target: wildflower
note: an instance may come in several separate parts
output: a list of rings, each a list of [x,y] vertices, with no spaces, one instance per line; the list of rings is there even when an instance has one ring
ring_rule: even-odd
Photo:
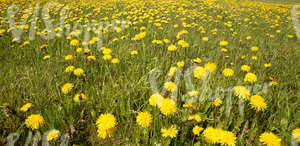
[[[234,75],[234,71],[233,70],[229,68],[225,68],[223,71],[223,75],[227,77],[233,76]]]
[[[105,60],[109,60],[113,57],[110,55],[104,55],[103,58]]]
[[[79,41],[75,39],[71,41],[70,44],[72,46],[78,46],[79,45]]]
[[[150,123],[151,125],[152,119],[152,115],[148,112],[140,112],[137,117],[136,120],[138,124],[139,125],[144,128],[149,127]]]
[[[203,37],[202,40],[204,41],[208,41],[208,37]]]
[[[264,67],[267,68],[271,67],[271,64],[269,62],[268,64],[264,64]]]
[[[242,71],[246,71],[246,72],[250,71],[251,67],[247,65],[242,65],[241,68]]]
[[[168,47],[168,51],[174,51],[178,48],[174,45],[169,45]]]
[[[201,119],[200,115],[196,114],[194,115],[189,115],[188,120],[195,120],[197,122],[201,122]]]
[[[65,94],[69,93],[72,89],[73,88],[73,84],[69,83],[66,83],[66,85],[65,83],[61,89],[61,91]]]
[[[156,94],[151,95],[149,99],[149,104],[152,106],[159,106],[160,107],[162,103],[163,99],[163,98],[160,94],[156,93]]]
[[[74,96],[73,100],[74,98],[74,101],[78,103],[79,101],[83,101],[86,100],[87,97],[82,93],[78,93]]]
[[[211,127],[209,127],[205,129],[203,133],[204,136],[206,141],[207,142],[211,144],[215,144],[219,142],[220,140],[220,133],[223,131],[220,129],[215,129]]]
[[[213,103],[216,107],[220,106],[222,104],[222,100],[218,98],[216,98]]]
[[[24,112],[28,111],[29,107],[30,109],[32,105],[31,103],[28,103],[24,105],[19,109],[23,112]]]
[[[57,130],[53,130],[49,132],[47,136],[47,140],[50,141],[51,141],[57,138],[58,137],[60,132]]]
[[[220,143],[224,145],[235,146],[236,141],[236,137],[232,132],[223,130],[220,134]]]
[[[131,50],[131,55],[137,55],[138,53],[138,51],[134,50],[132,52]]]
[[[167,82],[164,84],[164,88],[168,90],[166,91],[168,91],[172,92],[176,90],[176,86],[175,83],[171,82]]]
[[[167,116],[176,112],[176,108],[177,110],[176,104],[172,99],[168,98],[164,98],[160,107],[160,111],[166,116]]]
[[[78,53],[82,52],[84,50],[81,48],[77,48],[76,51]]]
[[[140,40],[144,38],[145,38],[146,34],[146,32],[141,32],[137,34],[130,40],[136,40],[134,41],[139,40]]]
[[[193,134],[199,136],[201,131],[203,131],[203,128],[198,126],[195,126],[192,130]]]
[[[177,61],[177,66],[180,67],[184,67],[184,62],[183,61],[179,61],[178,63]]]
[[[173,66],[175,67],[171,67],[169,72],[168,75],[169,76],[175,76],[177,69],[177,67]]]
[[[189,47],[189,43],[188,43],[183,40],[179,40],[178,43],[180,46],[184,48]]]
[[[76,68],[73,66],[68,66],[65,70],[65,72],[69,73],[67,72],[74,72],[72,71]]]
[[[257,56],[252,56],[251,59],[253,60],[257,60],[258,59]]]
[[[113,132],[113,130],[116,124],[116,118],[111,114],[107,113],[105,114],[101,114],[96,121],[96,125],[98,129],[97,132],[98,132],[98,136],[104,139],[107,137],[111,137]]]
[[[77,68],[73,71],[74,75],[79,76],[81,76],[84,72],[84,70],[80,68]]]
[[[196,67],[193,71],[194,77],[198,79],[203,79],[206,75],[206,69],[200,66]]]
[[[96,59],[96,57],[94,56],[88,56],[87,59],[91,61],[95,61]]]
[[[50,59],[50,57],[51,56],[47,55],[42,58],[45,60]]]
[[[255,74],[251,73],[247,73],[244,79],[245,82],[248,82],[253,83],[257,81],[257,78]]]
[[[222,48],[221,51],[225,53],[229,51],[225,48]]]
[[[73,58],[73,56],[72,55],[69,55],[65,56],[65,58],[66,62],[68,60],[72,60]]]
[[[298,142],[300,142],[300,130],[298,127],[296,130],[295,128],[292,132],[292,136],[296,139],[297,139]]]
[[[268,146],[280,146],[281,139],[276,136],[276,135],[271,132],[264,132],[264,133],[260,135],[260,137],[259,141],[264,144]]]
[[[111,54],[112,50],[111,52],[111,49],[107,48],[102,48],[102,51],[104,55],[108,55]]]
[[[252,46],[254,47],[251,47],[251,51],[258,51],[260,49],[256,46]]]
[[[178,131],[174,125],[172,125],[169,129],[163,128],[162,127],[161,131],[163,137],[168,137],[173,138],[177,136]]]
[[[226,41],[220,41],[219,45],[222,46],[227,46],[229,43]]]
[[[262,110],[263,111],[265,110],[267,106],[263,98],[261,97],[263,96],[257,95],[253,95],[252,97],[251,95],[250,102],[251,106],[252,104],[252,108],[254,108],[258,111]]]
[[[195,58],[194,60],[193,58],[193,62],[197,63],[201,63],[203,61],[199,58]]]
[[[117,64],[121,61],[117,58],[114,58],[110,61],[114,64]]]
[[[239,98],[248,99],[250,95],[250,94],[247,88],[243,86],[236,86],[234,87],[235,95],[238,96]]]
[[[171,42],[167,39],[162,40],[165,41],[163,42],[167,44]]]
[[[210,72],[214,72],[216,69],[216,64],[214,63],[209,62],[205,64],[205,69]]]
[[[25,123],[27,127],[33,129],[31,130],[36,130],[40,128],[38,127],[42,127],[45,123],[44,118],[39,114],[33,114],[28,117],[27,118],[25,121]]]
[[[188,92],[188,95],[191,96],[196,96],[200,93],[199,92],[194,90],[195,91],[192,91]]]

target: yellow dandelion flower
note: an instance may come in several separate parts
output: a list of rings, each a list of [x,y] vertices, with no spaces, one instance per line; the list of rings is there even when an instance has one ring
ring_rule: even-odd
[[[250,99],[250,103],[252,107],[253,108],[254,108],[258,111],[262,110],[263,111],[265,110],[267,106],[262,96],[258,95],[253,95],[253,97],[252,95]]]
[[[260,137],[259,141],[264,144],[268,146],[280,146],[281,139],[276,136],[276,135],[271,132],[264,132],[264,133],[260,135]]]
[[[203,128],[196,125],[192,130],[193,134],[199,136],[201,131],[203,131]]]
[[[168,75],[169,76],[175,76],[177,71],[177,67],[173,66],[174,67],[171,67],[169,72]]]
[[[61,89],[61,90],[64,94],[68,94],[72,89],[73,88],[73,84],[69,83],[64,84]]]
[[[176,112],[177,109],[176,104],[171,98],[164,98],[160,107],[160,111],[166,116],[167,116]]]
[[[295,128],[292,132],[292,136],[297,139],[298,142],[300,142],[300,130],[298,127],[296,130]]]
[[[131,55],[137,55],[138,53],[138,51],[137,50],[133,50],[132,52],[131,50]]]
[[[225,68],[222,73],[223,73],[224,76],[229,77],[234,75],[234,71],[233,70],[229,68]]]
[[[28,103],[24,105],[19,109],[23,112],[29,111],[27,110],[32,107],[32,104],[30,103]]]
[[[46,55],[42,58],[45,60],[51,59],[50,58],[50,56],[49,55]]]
[[[177,136],[178,132],[177,128],[173,125],[169,128],[170,129],[164,128],[161,129],[161,133],[163,137],[168,137],[173,138]]]
[[[205,64],[205,69],[210,72],[214,72],[216,69],[217,68],[215,63],[213,63],[209,62]]]
[[[194,77],[198,79],[203,79],[206,75],[206,69],[200,66],[196,67],[193,71]]]
[[[114,64],[117,64],[121,61],[117,58],[114,58],[110,61]]]
[[[163,99],[163,98],[160,94],[156,93],[156,94],[151,95],[149,99],[149,104],[152,106],[159,106],[160,107],[162,103]]]
[[[193,115],[189,115],[188,120],[195,120],[197,122],[201,122],[201,116],[197,114]]]
[[[251,73],[247,73],[244,79],[245,82],[248,82],[253,83],[257,81],[257,76],[255,74]]]
[[[51,141],[57,138],[58,137],[60,132],[57,130],[53,130],[49,132],[47,136],[47,140],[50,141]]]
[[[168,47],[168,51],[176,51],[177,49],[178,48],[174,45],[169,45]]]
[[[66,62],[68,60],[72,60],[73,58],[73,56],[72,55],[69,55],[65,56],[65,58]]]
[[[180,67],[184,67],[184,63],[185,64],[183,61],[179,61],[178,63],[177,61],[177,66]]]
[[[71,41],[70,44],[72,46],[78,46],[79,45],[79,41],[75,39]]]
[[[25,123],[27,127],[33,129],[31,130],[36,130],[40,128],[38,127],[42,127],[45,123],[44,118],[39,114],[33,114],[28,117],[27,118],[25,121]]]
[[[242,65],[241,68],[242,71],[246,71],[246,72],[250,71],[251,67],[247,65]]]
[[[96,125],[98,129],[106,131],[110,129],[115,127],[116,123],[116,119],[115,116],[109,113],[104,113],[106,114],[101,114],[96,121]]]
[[[94,56],[88,56],[87,59],[91,61],[95,61],[96,59],[96,57]]]
[[[226,41],[220,41],[219,45],[222,46],[227,46],[229,43]]]
[[[111,60],[112,56],[110,55],[104,55],[103,58],[105,60]]]
[[[77,68],[73,71],[74,75],[79,76],[83,75],[84,74],[84,70],[80,68]]]
[[[168,90],[166,91],[168,91],[172,92],[176,90],[176,86],[174,82],[167,82],[164,84],[164,88]]]
[[[239,98],[248,99],[250,95],[250,94],[247,88],[243,86],[236,86],[234,87],[235,95],[238,96]]]
[[[252,46],[254,47],[251,47],[251,51],[258,51],[260,49],[256,46]]]
[[[149,127],[150,123],[151,125],[152,119],[152,115],[148,112],[140,112],[136,118],[136,120],[138,124],[139,125],[144,128],[147,127]]]
[[[82,93],[78,93],[73,97],[75,98],[73,98],[75,102],[83,101],[86,100],[87,97],[85,97],[87,96]]]
[[[193,58],[193,62],[197,63],[201,63],[203,61],[199,58],[195,58],[194,60]]]
[[[216,98],[213,103],[216,107],[220,106],[222,104],[222,100],[218,98]]]

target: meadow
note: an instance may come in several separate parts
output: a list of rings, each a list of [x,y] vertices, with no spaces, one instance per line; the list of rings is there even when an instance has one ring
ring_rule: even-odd
[[[236,0],[75,0],[46,1],[42,0],[0,0],[0,140],[0,144],[22,145],[27,144],[59,145],[65,142],[69,145],[190,145],[261,145],[274,146],[297,145],[300,141],[300,91],[300,69],[300,38],[297,38],[291,13],[293,7],[300,2],[294,1],[275,2]]]

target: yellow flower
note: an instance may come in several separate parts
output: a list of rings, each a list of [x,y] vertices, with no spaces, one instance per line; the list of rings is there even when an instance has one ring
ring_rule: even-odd
[[[73,66],[68,66],[65,70],[65,72],[74,72],[72,71],[76,68]]]
[[[53,130],[49,132],[47,136],[47,140],[49,141],[53,141],[52,140],[57,138],[58,137],[60,132],[57,130]]]
[[[219,45],[222,46],[227,46],[229,43],[226,41],[220,41]]]
[[[205,69],[210,72],[214,72],[216,69],[216,64],[214,63],[209,62],[205,64]]]
[[[164,84],[164,88],[168,90],[166,91],[168,91],[172,92],[176,90],[176,86],[175,83],[171,82],[167,82]]]
[[[250,95],[250,94],[247,88],[243,86],[236,86],[234,87],[235,95],[238,96],[239,98],[248,99]]]
[[[78,46],[79,45],[79,41],[75,39],[71,41],[70,44],[72,46]]]
[[[84,50],[81,48],[77,48],[76,51],[78,53],[82,52]]]
[[[132,52],[131,50],[131,55],[137,55],[138,53],[138,51],[134,50]]]
[[[75,102],[83,101],[86,100],[87,97],[82,93],[78,93],[73,97],[75,98],[73,98]]]
[[[268,64],[264,64],[264,67],[267,68],[271,67],[271,64],[269,62]]]
[[[223,73],[224,76],[229,77],[234,75],[234,71],[233,70],[229,68],[225,68],[222,73]]]
[[[297,139],[298,142],[300,142],[300,130],[298,127],[296,130],[295,128],[292,132],[292,136]]]
[[[225,48],[222,48],[221,51],[225,53],[229,51]]]
[[[168,51],[174,51],[178,48],[174,45],[169,45],[168,47]]]
[[[234,135],[235,134],[229,131],[225,131],[223,130],[220,134],[220,143],[224,145],[235,146],[236,140],[236,136]]]
[[[208,41],[208,37],[203,37],[202,40],[204,41]]]
[[[104,55],[103,58],[105,60],[109,60],[113,57],[110,55]]]
[[[96,59],[96,57],[94,56],[88,56],[87,59],[91,61],[95,61]]]
[[[102,129],[98,129],[97,132],[98,134],[97,135],[103,139],[107,138],[108,137],[112,137],[114,130],[114,128],[111,128],[106,130]]]
[[[203,61],[199,58],[195,58],[194,60],[193,58],[193,62],[197,63],[201,63]]]
[[[183,40],[179,40],[178,43],[180,46],[184,48],[189,47],[189,43],[188,43]]]
[[[172,99],[168,98],[164,98],[160,107],[160,111],[166,116],[167,116],[176,112],[177,108],[175,103]]]
[[[169,76],[175,76],[176,75],[177,67],[173,66],[175,67],[171,67],[169,72],[168,75]]]
[[[250,103],[252,106],[254,108],[258,111],[262,110],[263,111],[265,110],[267,106],[262,96],[258,95],[253,95],[252,97],[251,95],[250,102]]]
[[[27,118],[25,121],[25,123],[27,127],[33,129],[31,130],[36,130],[40,128],[38,127],[42,127],[45,123],[44,118],[39,114],[33,114],[28,117]]]
[[[72,60],[73,58],[73,56],[72,55],[69,55],[65,56],[65,58],[66,62],[68,60]]]
[[[193,134],[199,136],[201,131],[203,131],[203,128],[198,126],[195,126],[192,130]]]
[[[254,47],[251,47],[251,51],[258,51],[260,49],[256,46],[252,46]]]
[[[260,137],[259,141],[264,144],[268,146],[280,146],[281,139],[276,136],[276,135],[271,132],[264,132],[264,133],[260,135]]]
[[[42,58],[45,60],[50,59],[50,57],[51,56],[47,55]]]
[[[213,104],[217,107],[221,105],[222,104],[222,100],[221,100],[218,98],[215,99]]]
[[[196,96],[200,93],[199,92],[194,90],[195,91],[192,91],[188,92],[188,95],[191,96]]]
[[[163,137],[168,137],[173,138],[177,136],[178,131],[174,125],[172,125],[169,129],[163,128],[162,127],[161,131]]]
[[[242,71],[246,71],[246,72],[250,71],[251,67],[247,65],[242,65],[241,68]]]
[[[103,54],[106,55],[110,55],[112,51],[111,50],[111,49],[103,47],[102,50]]]
[[[23,112],[24,112],[28,111],[29,107],[30,109],[32,105],[31,103],[28,103],[24,105],[19,109]]]
[[[80,68],[77,68],[73,71],[74,75],[78,76],[82,76],[80,75],[84,74],[84,70]]]
[[[196,67],[193,71],[194,77],[198,79],[203,79],[206,75],[206,69],[200,66]]]
[[[159,106],[160,107],[162,103],[163,99],[163,98],[160,94],[156,93],[156,94],[151,95],[149,99],[149,104],[152,106]]]
[[[251,73],[247,73],[244,79],[245,82],[248,82],[253,83],[257,81],[257,78],[255,74]]]
[[[151,125],[152,119],[152,115],[148,112],[140,112],[137,117],[136,120],[138,124],[139,125],[144,128],[147,127],[149,127],[150,123]]]
[[[116,118],[111,114],[107,113],[105,114],[101,114],[96,121],[96,125],[98,129],[97,132],[98,132],[98,136],[104,139],[107,137],[111,137],[113,132],[113,130],[116,124]]]
[[[188,120],[195,120],[197,122],[201,122],[201,119],[200,115],[196,114],[194,115],[189,115]]]
[[[211,127],[209,127],[205,129],[203,133],[204,136],[206,141],[207,142],[211,144],[215,144],[219,142],[220,142],[220,133],[223,131],[220,129],[215,129]]]
[[[146,32],[141,32],[137,34],[130,40],[140,40],[144,38],[145,38],[146,34]]]
[[[257,56],[252,56],[251,59],[253,60],[257,60]]]
[[[73,88],[73,84],[69,83],[66,83],[66,85],[65,83],[61,89],[61,91],[65,94],[69,93],[72,89]]]
[[[184,67],[184,62],[183,61],[179,61],[178,63],[177,61],[177,66],[180,67]]]
[[[163,42],[167,44],[171,42],[167,39],[162,40],[165,41]]]
[[[114,64],[117,64],[121,61],[117,58],[114,58],[110,61]]]

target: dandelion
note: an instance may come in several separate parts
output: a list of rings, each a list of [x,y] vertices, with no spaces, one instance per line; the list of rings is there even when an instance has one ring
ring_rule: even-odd
[[[189,43],[188,43],[183,40],[179,40],[178,43],[180,46],[184,48],[189,47]]]
[[[222,46],[227,46],[229,43],[226,41],[220,41],[219,45]]]
[[[67,72],[74,72],[72,71],[76,68],[73,66],[68,66],[65,70],[65,72],[69,73]]]
[[[220,134],[220,143],[224,145],[235,146],[236,140],[237,139],[235,135],[233,135],[235,134],[229,131],[225,131],[223,130]]]
[[[169,128],[170,129],[164,128],[161,129],[161,133],[163,137],[168,137],[173,138],[177,136],[178,132],[177,128],[173,125]]]
[[[163,98],[160,94],[156,93],[156,94],[151,95],[149,99],[149,104],[152,106],[159,106],[160,107],[162,103],[163,99]]]
[[[177,61],[177,66],[180,67],[184,67],[184,62],[183,61],[179,61],[178,63]]]
[[[194,115],[189,115],[188,120],[195,120],[197,122],[201,122],[201,119],[200,115],[196,114]]]
[[[260,135],[260,137],[259,141],[264,144],[268,146],[280,146],[281,139],[276,136],[276,135],[271,132],[264,132],[264,133]]]
[[[117,58],[114,58],[110,61],[114,64],[117,64],[121,61]]]
[[[251,67],[247,65],[242,65],[241,68],[242,71],[246,71],[246,72],[250,71]]]
[[[203,133],[204,136],[206,141],[207,142],[211,144],[215,144],[219,142],[220,140],[220,133],[223,131],[220,129],[215,129],[211,127],[209,127],[205,129]]]
[[[193,134],[199,136],[201,131],[203,131],[203,128],[196,125],[192,130]]]
[[[160,111],[166,116],[167,116],[176,112],[177,106],[176,108],[176,103],[170,98],[164,98],[160,107]]]
[[[193,62],[197,63],[201,63],[203,61],[199,58],[195,58],[194,60],[193,58]]]
[[[224,76],[229,77],[234,75],[234,71],[233,70],[229,68],[225,68],[222,73],[223,73]]]
[[[188,92],[188,95],[192,97],[193,96],[197,96],[199,93],[200,92],[195,90],[193,91]]]
[[[134,50],[132,52],[131,50],[131,55],[133,55],[133,56],[138,54],[138,51]]]
[[[203,37],[202,40],[204,41],[208,41],[208,37]]]
[[[296,130],[295,128],[292,132],[292,136],[297,139],[298,142],[300,142],[300,130],[298,127]]]
[[[105,113],[107,114],[101,114],[96,121],[96,125],[98,129],[97,132],[98,132],[98,136],[104,139],[107,137],[111,137],[113,132],[113,130],[116,124],[116,118],[114,117],[115,116],[109,113]]]
[[[222,100],[218,98],[216,98],[213,103],[216,107],[220,106],[222,104]]]
[[[79,45],[79,41],[75,39],[71,41],[70,44],[72,46],[78,46]]]
[[[247,73],[244,79],[245,82],[248,82],[253,83],[257,81],[257,76],[255,74],[251,73]]]
[[[51,141],[57,138],[58,137],[60,132],[57,130],[53,130],[49,132],[47,136],[47,140],[50,141]]]
[[[256,46],[252,46],[254,47],[251,47],[251,51],[258,51],[260,49]]]
[[[77,68],[73,71],[74,75],[79,76],[83,75],[84,74],[84,70],[80,68]]]
[[[104,47],[103,49],[102,47],[102,51],[104,55],[110,55],[112,51],[110,50],[112,49],[106,48]]]
[[[206,75],[206,69],[200,66],[196,67],[193,71],[194,77],[198,79],[203,79]]]
[[[61,90],[64,94],[68,94],[72,89],[73,88],[73,84],[69,83],[64,84],[61,89]]]
[[[42,58],[45,60],[51,59],[50,58],[50,56],[49,55],[46,55]]]
[[[91,61],[95,61],[96,59],[96,57],[94,56],[88,56],[87,59]]]
[[[174,45],[169,45],[168,47],[168,51],[176,51],[177,49],[178,48]]]
[[[258,111],[262,110],[263,111],[265,110],[267,106],[262,96],[258,95],[253,95],[253,97],[252,95],[250,99],[250,103],[252,107],[253,108],[254,108]]]
[[[82,93],[78,93],[74,96],[73,100],[74,98],[74,101],[78,103],[79,101],[83,101],[86,100],[87,97]]]
[[[111,60],[112,56],[110,55],[104,55],[103,58],[105,60]]]
[[[236,86],[234,87],[235,95],[238,96],[239,98],[248,99],[250,95],[250,94],[247,88],[243,86]]]
[[[168,75],[169,76],[175,76],[175,75],[177,71],[177,67],[173,66],[175,67],[171,67],[169,72]]]
[[[216,69],[216,64],[214,63],[209,62],[205,64],[205,69],[210,72],[214,72]]]
[[[267,68],[271,67],[271,64],[269,62],[268,64],[264,64],[264,67]]]
[[[176,90],[176,86],[174,82],[167,82],[164,84],[164,88],[168,90],[166,91],[172,92]]]
[[[136,118],[136,120],[138,124],[139,125],[144,128],[149,127],[150,123],[151,125],[152,119],[152,115],[148,112],[140,112]]]
[[[30,103],[28,103],[24,105],[19,109],[23,112],[29,111],[27,110],[32,107],[32,104]]]
[[[65,56],[65,58],[66,62],[68,60],[72,60],[73,58],[73,56],[72,55],[69,55]]]
[[[76,51],[78,53],[82,52],[84,50],[81,48],[77,48]]]
[[[31,130],[36,130],[40,128],[38,127],[42,127],[45,123],[44,118],[39,114],[33,114],[28,117],[27,118],[25,121],[25,123],[27,127],[33,129]]]

